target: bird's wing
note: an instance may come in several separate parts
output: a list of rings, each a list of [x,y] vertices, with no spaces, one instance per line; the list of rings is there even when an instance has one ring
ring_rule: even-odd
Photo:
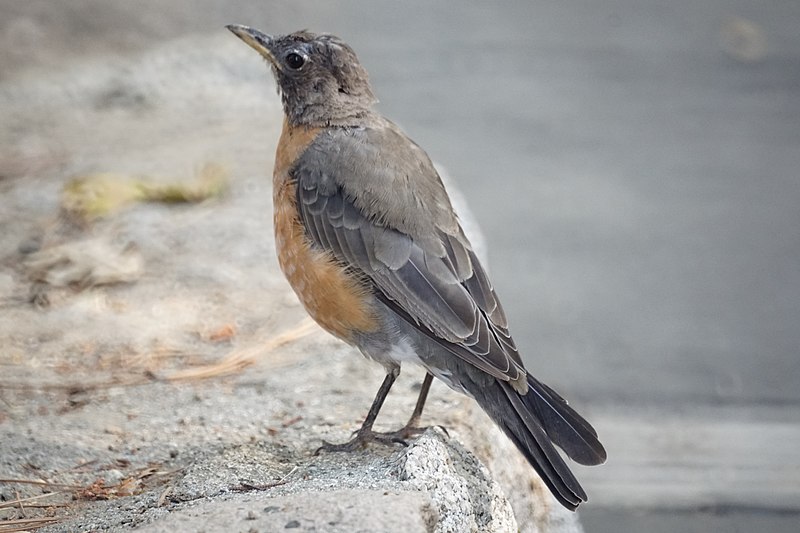
[[[333,252],[336,257],[374,287],[377,296],[412,325],[462,359],[499,379],[527,387],[522,362],[507,328],[506,318],[486,274],[458,224],[438,175],[424,152],[391,125],[381,129],[333,130],[321,134],[297,161],[290,174],[297,182],[297,205],[308,236],[316,245]]]

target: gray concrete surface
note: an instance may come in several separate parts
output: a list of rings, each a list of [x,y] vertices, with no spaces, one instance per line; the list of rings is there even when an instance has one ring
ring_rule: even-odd
[[[278,32],[304,27],[338,33],[353,44],[370,71],[384,111],[400,123],[457,179],[488,235],[494,278],[530,367],[596,419],[611,443],[609,466],[586,472],[589,488],[610,496],[583,512],[589,531],[701,529],[695,528],[796,530],[800,461],[792,443],[797,441],[800,364],[800,232],[800,4],[790,1],[765,3],[752,0],[570,2],[409,2],[377,5],[371,2],[163,2],[113,3],[82,0],[60,5],[32,0],[2,3],[2,80],[13,81],[100,55],[128,57],[176,36],[213,34],[224,23],[241,22]],[[21,143],[20,154],[42,144]]]
[[[422,519],[428,514],[433,524],[436,518],[426,498],[420,493],[392,493],[388,491],[379,492],[367,490],[336,490],[322,493],[307,493],[294,498],[278,497],[266,500],[253,495],[214,502],[210,505],[206,505],[171,513],[167,519],[139,528],[142,533],[169,533],[195,530],[198,526],[208,531],[229,531],[233,529],[267,531],[293,530],[306,531],[328,531],[332,533],[347,533],[376,531],[372,527],[378,525],[380,531],[390,531],[416,533],[427,533],[431,526]],[[417,512],[411,513],[404,512],[416,508]]]

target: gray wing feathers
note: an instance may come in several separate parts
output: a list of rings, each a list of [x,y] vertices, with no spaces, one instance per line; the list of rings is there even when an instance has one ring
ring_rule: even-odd
[[[378,295],[412,324],[461,358],[501,380],[517,380],[525,374],[519,355],[508,333],[505,316],[485,273],[479,263],[451,210],[446,194],[432,165],[421,150],[411,152],[418,159],[424,156],[425,162],[406,162],[406,170],[425,171],[427,175],[409,175],[388,179],[382,185],[383,173],[372,177],[366,201],[363,194],[352,195],[353,175],[337,176],[321,169],[336,169],[359,173],[372,172],[376,167],[357,160],[373,153],[379,143],[366,142],[359,137],[374,132],[386,136],[385,130],[359,130],[337,138],[335,151],[326,145],[333,141],[322,134],[299,160],[291,174],[297,181],[298,207],[309,235],[316,244],[330,251],[355,269],[375,286]],[[421,187],[430,189],[424,202],[416,195]],[[360,176],[354,179],[362,185],[368,177]],[[340,165],[340,157],[349,157],[347,165]],[[411,188],[409,179],[416,180]]]

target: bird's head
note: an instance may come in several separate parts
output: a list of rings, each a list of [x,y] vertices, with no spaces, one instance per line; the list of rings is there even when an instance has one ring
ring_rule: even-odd
[[[371,112],[372,107],[377,101],[372,92],[366,71],[349,45],[335,36],[301,31],[283,36],[271,36],[250,27],[239,25],[228,25],[228,29],[268,60],[272,67],[287,118],[294,125],[329,126],[342,126],[353,125]]]

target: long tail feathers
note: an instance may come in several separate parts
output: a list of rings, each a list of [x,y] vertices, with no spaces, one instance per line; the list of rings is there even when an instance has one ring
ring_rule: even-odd
[[[483,408],[515,444],[538,473],[558,501],[572,511],[589,498],[556,449],[553,444],[562,448],[568,456],[580,464],[591,465],[599,464],[605,461],[606,453],[591,425],[573,410],[561,396],[539,381],[528,377],[529,391],[524,397],[515,391],[509,383],[498,380],[492,386],[473,391],[473,395]]]
[[[573,460],[580,464],[591,466],[604,463],[607,457],[605,449],[599,441],[596,432],[592,426],[572,408],[568,404],[561,396],[548,386],[528,375],[529,392],[523,399],[524,403],[532,410],[539,419],[552,442],[561,448]]]

